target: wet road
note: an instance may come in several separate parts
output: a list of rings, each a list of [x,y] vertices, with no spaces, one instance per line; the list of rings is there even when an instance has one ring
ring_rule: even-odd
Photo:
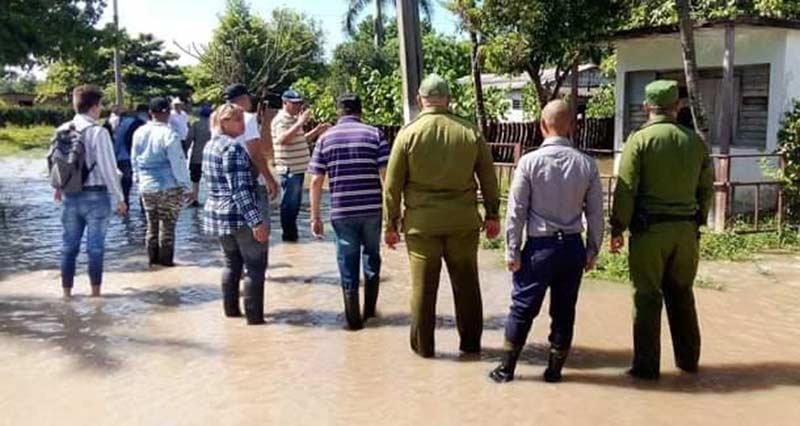
[[[518,371],[518,381],[500,387],[485,378],[498,359],[511,282],[494,253],[481,252],[481,273],[485,310],[484,351],[480,358],[459,357],[449,284],[445,279],[440,290],[437,359],[419,359],[408,350],[408,304],[407,261],[403,251],[386,253],[378,318],[360,332],[345,332],[333,245],[328,241],[284,245],[276,242],[272,248],[267,294],[267,326],[247,327],[242,320],[222,318],[219,284],[219,257],[214,241],[200,236],[196,210],[183,211],[178,231],[180,268],[147,271],[143,245],[143,219],[135,208],[128,220],[112,219],[104,297],[99,301],[80,296],[88,293],[85,271],[76,281],[76,301],[61,302],[57,266],[59,230],[58,208],[51,205],[40,171],[23,162],[4,160],[0,169],[0,198],[4,207],[0,227],[0,425],[139,425],[341,424],[414,425],[511,424],[581,425],[586,424],[647,425],[795,425],[800,411],[800,258],[768,255],[742,264],[703,264],[704,272],[725,286],[725,291],[698,289],[697,297],[704,340],[700,375],[683,375],[674,368],[667,328],[663,329],[663,379],[656,384],[635,382],[623,375],[630,359],[630,289],[621,285],[587,282],[579,301],[575,348],[565,371],[565,382],[555,385],[542,383],[548,318],[538,320]]]

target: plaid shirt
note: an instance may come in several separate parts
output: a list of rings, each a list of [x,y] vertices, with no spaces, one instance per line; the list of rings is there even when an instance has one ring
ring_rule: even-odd
[[[203,225],[206,233],[217,236],[229,235],[242,228],[247,227],[253,228],[264,220],[257,206],[255,190],[257,181],[249,156],[243,146],[228,136],[215,134],[204,149],[203,160],[203,174],[208,183],[208,197],[205,204]]]

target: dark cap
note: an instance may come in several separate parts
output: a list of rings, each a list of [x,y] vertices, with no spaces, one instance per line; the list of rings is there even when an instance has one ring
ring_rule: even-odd
[[[362,112],[362,103],[360,97],[356,94],[350,93],[346,93],[337,98],[337,108],[341,111],[348,113],[352,113],[359,114]]]
[[[298,103],[303,101],[303,97],[300,93],[293,89],[289,89],[282,93],[282,100],[294,103]]]
[[[152,113],[160,113],[169,112],[171,108],[170,103],[166,98],[162,97],[155,97],[150,100],[149,107],[149,111]]]
[[[250,94],[247,88],[244,84],[238,83],[227,86],[224,92],[224,99],[227,101],[232,101],[242,96]]]

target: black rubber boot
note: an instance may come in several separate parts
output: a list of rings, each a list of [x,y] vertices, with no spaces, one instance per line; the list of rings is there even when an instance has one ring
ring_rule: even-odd
[[[149,246],[151,247],[147,247],[148,256],[149,260],[149,266],[159,265],[159,251],[158,246]]]
[[[504,383],[512,381],[514,378],[515,370],[520,351],[519,349],[514,349],[506,352],[500,365],[490,372],[489,377],[497,383]]]
[[[246,278],[244,282],[245,288],[244,306],[245,310],[245,314],[248,325],[259,325],[265,323],[264,316],[264,289],[263,285],[259,286],[252,285],[250,279]]]
[[[223,283],[222,288],[223,296],[224,312],[226,317],[242,317],[242,313],[240,308],[239,293],[239,284],[238,280],[234,283]]]
[[[160,247],[158,255],[159,264],[168,267],[175,267],[174,258],[174,247]]]
[[[560,350],[553,348],[551,348],[549,353],[548,364],[543,376],[545,381],[549,383],[553,383],[560,382],[562,378],[562,374],[561,372],[568,356],[568,350]]]
[[[363,320],[365,321],[376,316],[376,306],[378,298],[379,292],[379,279],[374,280],[365,282],[364,292],[365,292],[363,312]]]
[[[358,290],[349,292],[343,288],[343,294],[345,315],[347,323],[349,329],[355,331],[363,328],[363,324],[360,311],[359,295]]]

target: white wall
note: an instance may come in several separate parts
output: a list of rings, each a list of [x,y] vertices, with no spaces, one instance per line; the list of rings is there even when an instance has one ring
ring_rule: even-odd
[[[737,26],[736,30],[735,49],[735,65],[770,64],[770,98],[766,147],[766,152],[774,151],[781,120],[784,114],[792,105],[792,99],[800,97],[800,31],[767,27],[753,27]],[[617,41],[617,86],[615,137],[615,148],[621,151],[623,144],[626,90],[626,73],[633,71],[650,71],[683,69],[683,63],[679,34],[673,34]],[[724,47],[724,28],[699,29],[695,35],[698,67],[722,67]],[[760,168],[755,161],[738,160],[734,163],[732,179],[754,181],[762,178]],[[756,153],[765,151],[755,148],[732,147],[731,153]]]

